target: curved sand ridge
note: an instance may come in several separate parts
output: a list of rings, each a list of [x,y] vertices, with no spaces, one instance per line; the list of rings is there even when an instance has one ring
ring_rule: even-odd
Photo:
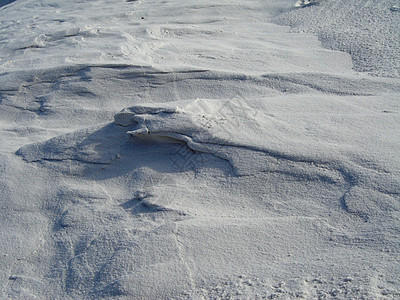
[[[256,100],[251,101],[251,106],[243,99],[216,100],[206,99],[198,99],[191,101],[153,103],[127,108],[114,116],[115,124],[127,128],[126,133],[136,138],[131,146],[124,135],[124,129],[111,124],[97,131],[87,130],[53,139],[47,142],[24,147],[17,152],[28,161],[67,162],[72,160],[82,164],[109,165],[122,158],[121,149],[125,152],[130,148],[133,152],[137,143],[143,143],[154,146],[158,149],[167,146],[166,152],[174,151],[176,162],[172,161],[163,164],[167,172],[177,168],[174,172],[198,170],[204,167],[203,153],[212,155],[229,163],[233,170],[225,171],[236,176],[254,176],[261,172],[281,175],[284,182],[288,176],[300,181],[308,180],[336,185],[342,190],[342,194],[338,197],[336,206],[340,206],[348,212],[356,213],[366,220],[370,217],[361,207],[359,212],[351,207],[351,196],[363,181],[363,172],[357,164],[366,159],[379,163],[379,159],[367,151],[360,157],[355,157],[346,163],[346,151],[333,149],[331,145],[347,143],[350,145],[358,141],[338,140],[336,132],[345,128],[335,129],[333,123],[330,133],[317,138],[306,130],[293,127],[293,122],[286,123],[279,117],[262,108],[263,103]],[[394,193],[399,185],[387,186],[386,192],[380,182],[376,183],[382,192],[388,194]],[[390,166],[386,165],[383,169],[390,175]],[[323,112],[327,110],[323,108],[318,117],[323,117]],[[348,126],[354,126],[354,120]],[[181,147],[172,145],[181,143]],[[189,208],[192,203],[185,203]],[[326,98],[323,103],[328,106]],[[333,112],[328,108],[328,114]],[[280,133],[285,131],[285,137]],[[177,210],[186,210],[178,207]]]

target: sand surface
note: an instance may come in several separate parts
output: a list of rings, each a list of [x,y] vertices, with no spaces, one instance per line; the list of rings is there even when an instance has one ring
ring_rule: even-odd
[[[397,1],[323,1],[298,9],[293,0],[205,1],[99,0],[93,1],[17,0],[0,2],[0,299],[385,299],[398,299],[400,295],[400,78],[398,57],[400,13],[391,7],[398,5]]]

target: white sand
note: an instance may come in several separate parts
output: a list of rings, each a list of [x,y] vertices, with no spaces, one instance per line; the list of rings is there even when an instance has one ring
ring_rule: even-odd
[[[360,6],[361,1],[322,1],[317,5],[294,9],[295,1],[196,1],[106,0],[92,1],[18,0],[0,8],[0,212],[0,299],[294,299],[395,299],[399,297],[400,169],[399,69],[395,33],[382,30],[399,27],[399,14],[389,9],[396,1],[367,1],[368,14]],[[337,44],[352,46],[359,43],[360,48],[348,55]],[[378,29],[371,34],[363,32],[365,23]],[[372,44],[370,52],[358,39]],[[295,26],[290,28],[272,22]],[[350,33],[343,37],[344,27]]]
[[[330,49],[343,51],[350,54],[354,62],[355,70],[369,73],[376,76],[400,77],[400,61],[399,57],[400,47],[400,10],[394,9],[400,7],[400,0],[353,0],[349,1],[341,0],[314,0],[316,4],[300,10],[292,10],[281,14],[274,19],[278,24],[292,26],[292,32],[304,32],[316,34],[321,41],[323,46]]]

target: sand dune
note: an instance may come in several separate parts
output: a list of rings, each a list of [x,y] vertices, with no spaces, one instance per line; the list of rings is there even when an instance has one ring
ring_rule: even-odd
[[[391,1],[317,1],[318,5],[295,8],[295,1],[131,1],[109,0],[70,2],[19,0],[10,3],[0,2],[0,184],[1,189],[0,298],[9,299],[334,299],[396,299],[400,294],[399,272],[400,186],[399,84],[395,34],[399,24]],[[376,26],[373,34],[364,35],[363,26]],[[358,25],[347,27],[348,35],[342,36],[344,26],[355,19]],[[347,51],[356,44],[360,45],[357,51]]]

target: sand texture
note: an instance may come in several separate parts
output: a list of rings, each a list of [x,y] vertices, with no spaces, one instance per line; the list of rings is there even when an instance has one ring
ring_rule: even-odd
[[[17,0],[0,3],[0,299],[398,299],[400,295],[400,123],[399,12],[391,8],[399,4],[395,1],[314,1],[296,8],[294,0],[205,1],[99,0],[93,1]]]

